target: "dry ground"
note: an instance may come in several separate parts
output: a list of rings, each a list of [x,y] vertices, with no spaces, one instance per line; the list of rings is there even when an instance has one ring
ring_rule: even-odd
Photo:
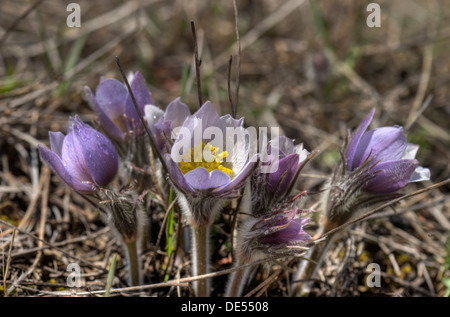
[[[195,22],[200,53],[203,96],[210,99],[222,114],[229,112],[227,81],[229,55],[233,55],[232,92],[235,86],[237,52],[233,1],[159,1],[77,1],[81,6],[81,28],[67,28],[66,23],[68,1],[46,0],[41,1],[3,0],[0,9],[0,213],[0,296],[53,296],[59,291],[77,291],[81,295],[101,296],[113,255],[118,255],[113,289],[127,287],[123,252],[96,211],[72,192],[40,160],[36,145],[48,143],[48,131],[65,131],[68,116],[79,114],[84,121],[94,123],[96,117],[81,95],[85,84],[94,89],[101,76],[121,78],[113,57],[119,56],[125,69],[142,71],[156,104],[162,107],[182,93],[183,74],[187,74],[184,94],[193,111],[197,106],[197,99],[190,20]],[[377,107],[375,123],[381,126],[397,124],[405,127],[410,141],[421,145],[417,159],[432,172],[431,182],[407,186],[408,193],[447,179],[450,173],[450,75],[450,10],[445,0],[423,1],[413,0],[377,1],[381,7],[381,28],[369,28],[366,23],[368,1],[340,1],[265,0],[259,1],[239,0],[240,63],[239,116],[245,116],[248,126],[281,126],[283,133],[321,152],[304,171],[298,187],[314,192],[320,189],[338,159],[338,149],[347,130],[356,126],[372,107]],[[311,296],[447,296],[449,280],[450,185],[443,186],[407,199],[346,230],[329,255],[311,291]],[[189,258],[180,251],[176,260],[168,257],[163,243],[157,246],[149,242],[143,252],[146,287],[123,290],[113,295],[190,296],[189,288],[147,286],[163,282],[166,273],[169,280],[189,276]],[[257,268],[247,291],[253,296],[287,296],[290,283],[289,269],[295,269],[295,258]],[[229,217],[225,214],[216,222],[212,264],[216,272],[230,267]],[[83,285],[78,289],[67,287],[67,265],[73,261],[81,266]],[[368,263],[378,263],[381,269],[381,288],[368,288],[365,283]],[[214,279],[213,296],[221,296],[226,277],[220,275]],[[157,228],[165,213],[156,209],[154,218]],[[319,195],[310,195],[305,203],[313,208]],[[308,229],[312,235],[317,226],[313,223]]]

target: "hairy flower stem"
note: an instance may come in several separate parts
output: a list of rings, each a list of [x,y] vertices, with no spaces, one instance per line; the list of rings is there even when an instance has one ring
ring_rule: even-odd
[[[199,227],[191,226],[192,238],[191,248],[192,266],[192,275],[197,276],[209,273],[209,239],[210,225]],[[210,284],[208,279],[204,279],[193,282],[193,286],[195,293],[196,297],[206,297],[210,296]]]
[[[331,233],[324,242],[316,244],[308,253],[306,256],[311,260],[307,261],[301,261],[299,264],[298,269],[293,279],[295,284],[292,290],[292,295],[298,297],[308,295],[310,291],[311,287],[311,279],[315,278],[318,271],[321,267],[326,256],[335,239],[336,233]]]
[[[141,276],[140,263],[138,254],[137,245],[138,239],[134,240],[133,240],[125,242],[125,244],[127,251],[127,255],[129,271],[129,282],[131,286],[139,286],[141,283]]]
[[[246,282],[247,282],[247,278],[250,270],[250,267],[246,267],[232,273],[229,277],[225,294],[225,297],[238,297],[242,296],[242,292]],[[239,267],[240,266],[248,263],[247,261],[243,261],[239,260],[235,265],[235,267]]]

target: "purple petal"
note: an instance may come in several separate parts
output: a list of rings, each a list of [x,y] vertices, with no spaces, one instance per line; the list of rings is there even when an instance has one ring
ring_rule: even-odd
[[[376,109],[372,109],[368,116],[363,120],[358,128],[351,137],[346,152],[346,161],[347,169],[351,171],[352,170],[354,170],[357,166],[355,165],[354,158],[359,146],[360,140],[364,133],[366,131],[372,120]]]
[[[219,128],[225,132],[227,127],[230,128],[238,128],[243,127],[243,117],[239,119],[234,119],[230,114],[226,114],[226,115],[220,117],[214,122],[209,123]]]
[[[169,103],[164,114],[164,119],[171,122],[171,125],[172,129],[173,129],[182,125],[186,118],[191,114],[189,109],[186,104],[185,104],[180,101],[180,97],[177,98]]]
[[[199,110],[192,115],[197,118],[201,118],[207,126],[211,126],[209,125],[219,119],[219,115],[210,101],[206,101],[200,108]]]
[[[280,136],[278,141],[279,143],[279,148],[283,155],[286,156],[294,152],[294,145],[293,140],[284,136]]]
[[[61,157],[62,153],[62,148],[65,136],[65,135],[60,132],[49,132],[49,137],[50,141],[51,151],[55,153],[60,157]]]
[[[71,175],[66,169],[61,159],[57,154],[53,152],[41,145],[39,145],[39,149],[42,160],[66,183],[75,190],[80,191],[87,192],[92,191],[92,186],[86,183],[82,183],[73,177]]]
[[[208,172],[205,168],[201,167],[197,167],[197,168],[189,172],[184,175],[187,182],[191,187],[198,190],[202,190],[215,189],[225,185],[230,182],[229,176],[225,173],[219,170],[215,170]]]
[[[407,185],[418,164],[417,160],[402,159],[393,161],[381,162],[375,166],[373,170],[380,170],[380,172],[367,184],[366,189],[367,191],[375,193],[392,193],[402,188]]]
[[[278,195],[283,195],[290,186],[294,178],[299,167],[299,154],[293,153],[283,158],[278,161],[278,169],[272,173],[269,174],[268,181],[268,191]]]
[[[401,127],[382,127],[370,131],[364,134],[361,139],[353,161],[356,166],[361,165],[371,154],[375,161],[388,161],[401,159],[405,151],[407,144],[406,137]]]
[[[110,119],[114,121],[118,120],[122,120],[122,117],[125,112],[125,103],[126,97],[128,93],[126,88],[124,84],[115,79],[105,79],[97,86],[95,95],[95,99],[99,107]]]
[[[105,186],[113,180],[118,170],[118,155],[111,141],[102,134],[89,126],[85,124],[78,124],[73,126],[73,143],[77,150],[81,150],[81,154],[84,159],[82,163],[87,169],[88,174],[95,183],[102,186]],[[76,155],[80,158],[80,153]]]
[[[61,159],[66,170],[73,178],[81,182],[86,181],[92,182],[93,180],[88,169],[85,158],[83,154],[82,145],[74,135],[74,131],[70,131],[64,140],[61,153]]]
[[[232,181],[227,184],[219,189],[217,192],[218,193],[226,192],[238,187],[249,177],[253,170],[256,163],[256,160],[250,159],[247,163],[236,175],[232,180]]]
[[[298,218],[290,220],[288,226],[265,237],[260,241],[264,244],[278,245],[282,246],[283,245],[287,245],[291,244],[295,242],[305,242],[311,239],[311,236],[303,230],[303,225],[307,224],[309,220],[299,219]]]
[[[124,133],[126,130],[126,126],[124,122],[123,113],[117,117],[109,117],[107,113],[103,109],[103,108],[98,105],[98,103],[89,87],[85,87],[85,91],[90,105],[95,110],[100,121],[103,127],[112,138],[119,141],[124,141]]]
[[[211,102],[207,101],[202,106],[197,112],[190,116],[185,119],[182,126],[190,136],[191,143],[191,147],[194,147],[202,142],[203,140],[204,131],[209,127],[216,127],[220,117],[215,110]],[[180,138],[179,134],[175,143]]]
[[[130,85],[132,91],[138,106],[142,115],[143,115],[145,105],[153,104],[151,96],[147,89],[145,81],[140,72],[136,72]],[[139,126],[141,121],[134,105],[131,95],[128,94],[125,104],[125,113],[128,118],[133,121]]]
[[[274,234],[277,238],[281,239],[298,240],[303,240],[304,238],[304,233],[305,235],[310,236],[303,232],[303,227],[300,221],[300,219],[293,219],[285,229],[279,231]]]
[[[191,185],[186,181],[185,176],[181,171],[179,167],[178,163],[174,162],[172,159],[170,154],[165,154],[165,161],[166,159],[169,174],[172,180],[179,189],[185,192],[189,192],[193,195],[195,193],[195,189],[191,187]]]

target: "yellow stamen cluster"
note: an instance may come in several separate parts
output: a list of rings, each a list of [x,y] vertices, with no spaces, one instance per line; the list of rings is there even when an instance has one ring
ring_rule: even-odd
[[[223,159],[228,156],[228,152],[225,151],[218,153],[218,147],[213,146],[208,143],[203,142],[190,150],[190,153],[185,154],[185,155],[179,166],[183,174],[185,174],[194,169],[201,166],[205,168],[209,172],[217,169],[222,171],[231,176],[232,176],[233,172],[232,170],[224,166],[223,165]],[[205,160],[205,154],[211,154],[207,156],[214,158],[209,162]]]

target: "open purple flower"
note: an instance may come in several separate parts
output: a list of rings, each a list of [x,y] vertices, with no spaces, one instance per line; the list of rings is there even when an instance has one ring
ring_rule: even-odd
[[[90,105],[96,112],[103,127],[112,138],[120,142],[123,142],[127,133],[131,131],[139,135],[145,131],[127,88],[125,84],[115,79],[109,79],[101,77],[100,83],[97,87],[94,95],[90,88],[86,86],[85,91]],[[130,86],[138,106],[143,114],[145,105],[153,103],[150,92],[147,90],[145,81],[139,71],[129,77]]]
[[[208,224],[219,207],[222,200],[237,197],[238,190],[242,188],[251,172],[256,159],[255,157],[250,158],[251,150],[248,134],[243,126],[243,118],[236,120],[229,115],[219,116],[209,100],[194,114],[190,116],[186,106],[177,99],[164,112],[154,107],[146,107],[146,115],[151,131],[155,133],[155,141],[157,149],[167,168],[169,177],[175,187],[181,195],[181,203],[191,222],[196,226],[203,226]]]
[[[278,210],[265,217],[253,218],[248,218],[238,237],[239,255],[243,262],[270,254],[277,255],[295,255],[303,253],[309,248],[312,237],[304,231],[303,227],[309,224],[309,218],[296,217],[301,211],[295,207],[290,210]]]
[[[252,196],[252,213],[255,215],[261,215],[269,212],[275,209],[276,204],[283,203],[286,198],[291,194],[301,170],[308,160],[309,152],[303,148],[303,144],[294,145],[291,139],[281,135],[280,137],[267,143],[267,151],[261,151],[259,163],[253,174],[251,186]]]
[[[227,196],[245,180],[251,171],[254,161],[249,157],[251,153],[249,141],[246,137],[246,130],[243,126],[243,118],[237,120],[228,115],[220,117],[210,102],[206,102],[197,112],[185,120],[172,147],[171,153],[165,155],[170,171],[170,175],[178,188],[194,196],[207,192],[216,197]],[[240,136],[235,140],[231,139],[236,135]]]
[[[117,153],[111,141],[102,134],[83,122],[76,115],[75,118],[70,118],[68,125],[68,132],[66,136],[60,132],[49,132],[51,150],[39,144],[39,148],[41,157],[61,178],[65,182],[72,188],[77,191],[84,192],[93,192],[96,187],[105,187],[113,180],[117,173],[119,161]]]
[[[386,127],[382,127],[365,132],[374,117],[375,108],[370,113],[368,117],[363,120],[356,132],[352,135],[345,154],[347,171],[352,172],[365,165],[371,166],[367,173],[374,173],[372,177],[365,186],[365,190],[369,192],[383,194],[392,193],[404,187],[410,182],[415,182],[429,180],[430,176],[430,170],[419,166],[415,156],[418,149],[418,145],[408,143],[402,128],[398,126]]]

